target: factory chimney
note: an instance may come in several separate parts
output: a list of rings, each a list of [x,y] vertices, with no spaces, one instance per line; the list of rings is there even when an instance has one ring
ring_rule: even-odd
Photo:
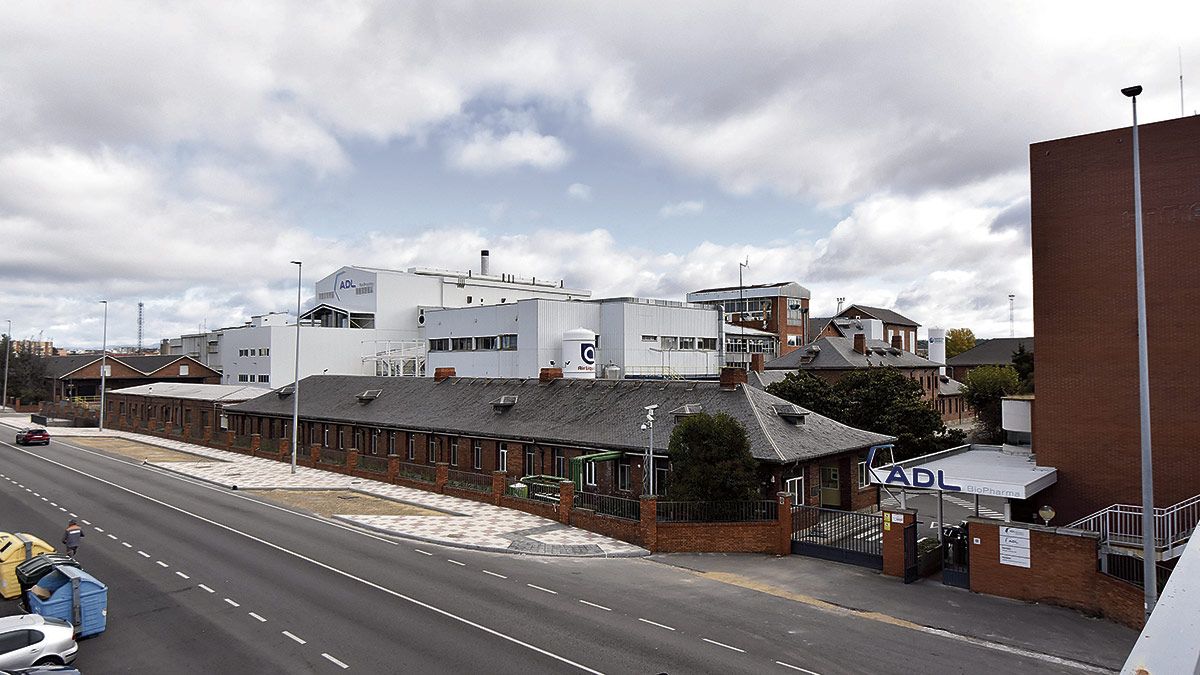
[[[489,251],[485,249],[481,251],[481,256],[480,269],[481,275],[486,276],[490,274],[489,255]]]

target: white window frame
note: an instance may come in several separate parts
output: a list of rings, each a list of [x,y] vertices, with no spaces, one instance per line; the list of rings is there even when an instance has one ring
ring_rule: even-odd
[[[498,463],[497,470],[503,472],[507,472],[507,456],[508,454],[507,443],[501,442],[498,445]]]
[[[805,475],[786,479],[784,483],[785,487],[784,491],[793,495],[793,503],[802,505],[806,503],[805,498]]]
[[[622,491],[630,491],[632,483],[631,480],[631,464],[627,461],[620,461],[618,464],[617,490]]]
[[[858,489],[865,489],[870,486],[869,472],[867,468],[866,460],[858,462]]]
[[[411,462],[415,460],[415,434],[410,433],[408,434],[407,451],[407,460]]]
[[[584,466],[583,471],[584,484],[592,487],[596,486],[596,463],[591,461],[583,462]]]
[[[482,470],[482,446],[481,441],[475,440],[472,447],[473,458],[472,467],[477,470]]]

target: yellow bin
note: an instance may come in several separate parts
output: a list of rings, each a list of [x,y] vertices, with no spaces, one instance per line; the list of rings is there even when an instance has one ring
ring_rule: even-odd
[[[19,597],[20,589],[16,574],[16,566],[22,562],[37,555],[45,553],[53,553],[55,549],[36,536],[24,533],[17,533],[13,534],[0,532],[0,597],[7,599]]]

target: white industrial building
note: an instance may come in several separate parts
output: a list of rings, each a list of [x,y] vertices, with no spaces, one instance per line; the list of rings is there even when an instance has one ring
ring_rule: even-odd
[[[426,311],[424,328],[427,351],[427,374],[431,376],[436,368],[455,368],[455,375],[471,377],[536,378],[541,368],[561,366],[565,377],[618,377],[701,378],[719,375],[723,317],[718,308],[674,301],[631,298],[580,301],[530,299],[498,305]]]

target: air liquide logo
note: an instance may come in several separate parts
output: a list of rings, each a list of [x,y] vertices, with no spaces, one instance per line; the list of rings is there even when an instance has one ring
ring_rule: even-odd
[[[355,281],[349,277],[343,278],[343,275],[348,274],[348,272],[343,271],[335,275],[334,288],[335,297],[339,300],[343,299],[339,296],[343,290],[352,290],[357,287]]]
[[[585,342],[580,344],[580,355],[581,359],[586,366],[594,366],[595,360],[595,347],[593,343]]]

